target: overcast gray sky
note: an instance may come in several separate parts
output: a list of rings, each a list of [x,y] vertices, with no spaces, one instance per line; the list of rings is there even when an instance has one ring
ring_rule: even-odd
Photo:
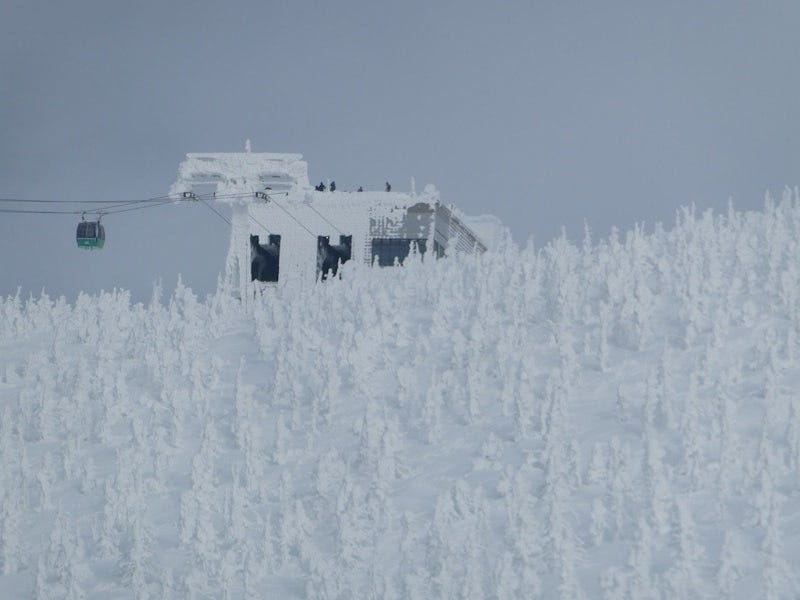
[[[701,208],[723,208],[731,195],[740,209],[760,208],[767,188],[779,195],[785,184],[796,185],[800,143],[798,119],[800,2],[476,2],[468,1],[212,2],[203,0],[144,2],[4,0],[0,4],[0,197],[80,199],[137,198],[166,194],[185,152],[240,151],[249,136],[255,151],[302,152],[308,161],[312,181],[333,177],[341,187],[378,187],[388,178],[398,190],[431,182],[467,213],[496,213],[523,244],[531,234],[540,246],[565,227],[571,237],[580,238],[585,218],[597,236],[606,236],[613,224],[625,229],[637,222],[672,224],[676,207],[693,201]],[[120,287],[132,290],[135,299],[147,299],[157,277],[171,290],[179,273],[200,294],[211,292],[228,246],[226,226],[202,206],[179,206],[108,217],[106,249],[90,253],[74,248],[74,217],[0,215],[0,294],[46,290],[53,295]]]

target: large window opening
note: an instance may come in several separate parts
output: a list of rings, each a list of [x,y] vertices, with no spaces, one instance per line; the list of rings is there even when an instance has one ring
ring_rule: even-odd
[[[335,245],[330,244],[329,236],[318,236],[317,257],[317,277],[325,281],[330,276],[336,276],[340,265],[350,260],[352,253],[352,235],[340,235],[339,240],[339,244]]]
[[[250,235],[251,255],[251,281],[273,282],[277,282],[279,274],[280,250],[281,235],[270,234],[268,240],[268,244],[261,244],[259,236],[254,235]]]
[[[411,253],[412,244],[415,245],[419,254],[425,255],[427,239],[383,238],[374,238],[372,241],[372,253],[373,259],[377,257],[378,265],[382,267],[387,266],[392,266],[396,264],[402,264],[407,257]]]

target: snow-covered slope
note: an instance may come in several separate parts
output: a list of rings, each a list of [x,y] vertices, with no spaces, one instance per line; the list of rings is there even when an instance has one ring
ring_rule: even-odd
[[[800,454],[800,200],[789,192],[780,203],[767,202],[763,212],[718,216],[682,211],[674,228],[579,245],[560,239],[542,249],[503,246],[477,259],[459,257],[391,269],[352,266],[342,279],[302,289],[276,288],[245,315],[223,292],[201,303],[180,283],[171,298],[133,306],[125,292],[79,297],[74,306],[47,298],[0,300],[0,587],[3,597],[74,598],[453,598],[604,597],[608,598],[795,597],[798,593]]]

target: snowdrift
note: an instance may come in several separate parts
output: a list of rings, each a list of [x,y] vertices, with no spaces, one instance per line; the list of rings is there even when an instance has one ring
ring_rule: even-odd
[[[542,249],[505,244],[479,258],[459,257],[386,269],[352,266],[341,279],[303,288],[278,287],[257,298],[246,313],[224,290],[202,302],[180,283],[170,298],[132,305],[125,291],[80,296],[74,305],[47,297],[0,300],[0,587],[4,597],[71,598],[508,598],[791,597],[798,593],[800,455],[800,199],[789,190],[780,202],[767,201],[762,212],[719,215],[682,210],[673,229],[636,230],[598,242],[558,239]]]

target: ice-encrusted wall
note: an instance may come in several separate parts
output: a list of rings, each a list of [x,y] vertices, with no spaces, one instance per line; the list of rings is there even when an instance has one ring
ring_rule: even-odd
[[[256,191],[268,186],[274,188],[293,187],[308,188],[307,162],[303,161],[301,154],[279,153],[245,153],[189,153],[179,167],[177,178],[170,191],[171,194],[179,194],[191,190],[194,185],[203,184],[216,184],[219,195],[241,191]],[[219,201],[230,201],[224,198]]]

